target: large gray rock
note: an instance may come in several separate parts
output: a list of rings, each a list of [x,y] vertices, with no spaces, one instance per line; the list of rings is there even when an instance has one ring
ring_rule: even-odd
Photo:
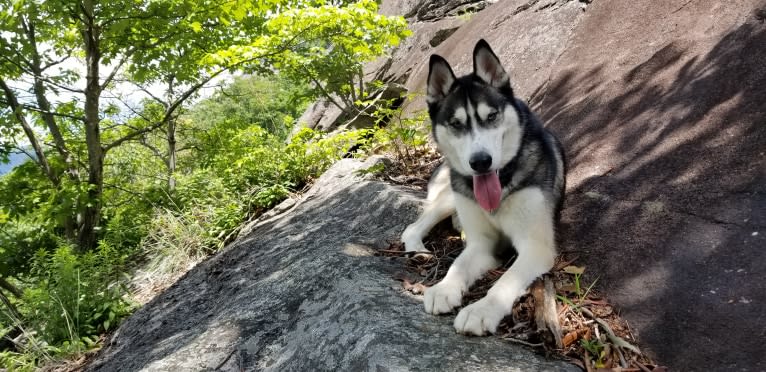
[[[388,86],[383,95],[385,99],[398,97],[399,93],[409,91],[402,86],[409,78],[415,67],[426,61],[435,48],[455,32],[470,18],[471,14],[458,17],[455,12],[468,10],[478,11],[494,2],[482,0],[453,0],[434,2],[427,2],[420,0],[387,0],[381,2],[379,13],[387,15],[402,15],[407,18],[412,35],[404,40],[388,54],[364,65],[364,75],[367,82],[378,81],[385,82]],[[298,120],[297,127],[303,126],[324,131],[333,131],[339,128],[367,128],[374,122],[367,114],[352,118],[343,114],[342,110],[322,98],[308,108]],[[419,14],[429,21],[421,21]]]
[[[427,109],[424,95],[430,54],[435,53],[445,57],[458,75],[470,73],[472,69],[472,54],[474,46],[479,39],[486,39],[498,56],[504,63],[510,76],[515,93],[524,100],[538,94],[546,87],[553,67],[574,33],[577,25],[586,13],[584,10],[587,5],[581,2],[568,0],[507,0],[501,1],[474,15],[446,39],[433,48],[422,40],[413,50],[423,49],[414,57],[402,57],[403,65],[408,66],[408,73],[405,85],[410,92],[420,93],[416,98],[406,103],[406,112],[411,113]]]
[[[320,99],[311,104],[298,119],[297,122],[296,130],[302,127],[306,127],[311,129],[320,128],[326,125],[322,122],[329,113],[327,112],[334,109],[338,112],[333,115],[337,116],[341,114],[341,110],[331,104],[328,100]]]
[[[218,254],[194,268],[173,286],[126,320],[88,369],[94,371],[191,371],[195,370],[348,371],[396,371],[421,370],[456,371],[473,370],[494,371],[555,371],[578,370],[571,365],[545,359],[524,348],[493,337],[477,338],[454,334],[452,316],[436,317],[424,313],[420,299],[403,292],[392,276],[402,268],[402,262],[372,255],[375,247],[383,247],[417,216],[419,195],[381,182],[364,180],[354,172],[374,164],[348,159],[338,163],[319,179],[316,185],[298,200],[292,200],[247,228],[248,232]]]
[[[568,186],[560,238],[562,250],[576,252],[591,279],[600,278],[596,286],[617,306],[640,340],[642,350],[673,369],[694,371],[713,370],[764,371],[766,362],[763,356],[764,313],[762,304],[766,303],[766,160],[766,0],[735,1],[643,0],[576,1],[558,0],[504,0],[475,15],[434,49],[421,47],[445,56],[459,74],[471,71],[471,53],[477,39],[486,38],[509,71],[514,91],[531,105],[550,129],[559,134],[569,159]],[[424,93],[429,60],[424,58],[410,65],[406,85],[410,92]],[[409,112],[425,109],[425,100],[421,97],[406,104]]]
[[[434,1],[412,0],[385,0],[381,2],[380,11],[382,14],[395,15],[402,15],[411,22],[422,21],[432,21],[454,16],[468,15],[479,12],[491,4],[497,2],[497,0],[438,0]]]
[[[366,76],[369,76],[371,80],[377,80],[402,84],[406,83],[417,66],[427,62],[435,47],[444,42],[444,34],[451,35],[456,31],[467,21],[463,18],[453,17],[431,22],[415,22],[408,25],[413,34],[405,39],[401,43],[390,55],[368,64],[365,67]]]
[[[597,286],[620,308],[646,350],[667,366],[680,371],[766,371],[763,341],[766,337],[766,254],[766,23],[758,16],[766,7],[764,0],[727,2],[711,1],[596,0],[588,8],[551,73],[547,87],[532,103],[543,119],[559,134],[571,160],[561,248],[577,251],[593,277],[601,276]]]

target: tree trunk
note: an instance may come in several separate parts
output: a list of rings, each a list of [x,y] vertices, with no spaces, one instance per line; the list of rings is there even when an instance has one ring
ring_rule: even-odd
[[[167,96],[166,113],[165,118],[167,118],[167,133],[168,157],[167,161],[168,173],[168,191],[171,192],[175,190],[176,182],[174,175],[176,168],[176,155],[177,151],[176,130],[176,120],[177,116],[173,113],[168,111],[170,108],[173,101],[174,93],[174,77],[172,74],[168,79],[168,89]]]
[[[45,87],[42,80],[42,62],[37,47],[35,28],[35,24],[28,22],[21,16],[20,17],[29,43],[31,47],[31,52],[32,58],[29,66],[34,77],[33,89],[39,109],[41,110],[41,116],[49,130],[57,150],[62,157],[67,167],[68,171],[72,177],[77,177],[77,169],[73,162],[61,132],[52,113],[51,105],[45,95]]]
[[[1,290],[0,292],[0,300],[8,310],[9,311],[9,315],[14,319],[14,322],[21,319],[21,316],[19,312],[15,306],[10,301]]]
[[[67,148],[66,144],[53,115],[51,112],[51,105],[45,96],[45,88],[40,77],[42,73],[39,67],[39,58],[36,53],[34,55],[35,59],[33,68],[35,76],[35,81],[33,87],[38,105],[42,112],[41,116],[47,127],[54,141],[56,149],[62,158],[66,167],[66,175],[75,182],[79,182],[79,172],[77,167],[73,160],[71,155]],[[66,239],[74,242],[76,229],[77,229],[73,211],[71,211],[65,217],[63,224]]]
[[[176,145],[177,145],[175,136],[176,132],[176,122],[175,118],[171,118],[168,123],[167,128],[168,150],[168,189],[171,193],[175,189],[176,181],[174,175],[176,168],[176,151],[177,153]]]
[[[2,78],[0,80],[0,87],[3,91],[10,107],[16,119],[20,124],[31,145],[32,146],[37,157],[37,162],[40,166],[45,174],[55,186],[59,186],[60,182],[59,178],[51,168],[39,142],[32,128],[27,121],[15,94]]]
[[[34,21],[26,19],[22,13],[18,17],[31,51],[31,59],[26,64],[34,78],[33,89],[42,120],[46,125],[54,141],[55,147],[66,165],[66,171],[68,176],[77,183],[79,177],[77,168],[68,149],[54,117],[51,104],[45,96],[45,88],[43,80],[43,69],[36,38],[35,25]],[[63,224],[66,238],[72,242],[75,238],[76,224],[73,211],[70,211],[65,217]],[[56,187],[60,187],[60,172],[46,167],[47,159],[38,155],[38,159],[43,160],[38,162]],[[34,141],[28,132],[27,136],[34,145]]]
[[[23,294],[20,289],[15,286],[9,282],[8,282],[6,278],[2,277],[0,277],[0,288],[7,290],[17,298],[21,298]]]
[[[99,44],[100,30],[94,19],[93,5],[90,0],[85,0],[83,4],[84,19],[87,23],[84,26],[83,36],[85,43],[86,69],[87,67],[84,110],[85,118],[85,133],[88,156],[88,188],[87,199],[82,211],[80,229],[78,237],[78,244],[81,251],[89,250],[95,247],[97,242],[97,228],[100,221],[100,215],[102,203],[101,198],[103,187],[103,157],[104,152],[101,144],[100,129],[99,104],[101,89],[99,80],[100,54]]]

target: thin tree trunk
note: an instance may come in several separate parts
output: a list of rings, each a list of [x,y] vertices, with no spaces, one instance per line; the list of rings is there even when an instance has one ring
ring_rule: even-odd
[[[62,134],[52,113],[52,106],[45,96],[45,87],[42,80],[42,64],[40,56],[37,49],[35,27],[34,23],[30,23],[20,16],[27,38],[31,47],[32,60],[29,66],[34,76],[33,90],[35,95],[38,106],[41,111],[40,115],[50,132],[57,150],[62,157],[72,178],[77,178],[77,169],[68,150]]]
[[[176,182],[174,175],[176,168],[176,155],[177,151],[176,146],[177,146],[176,135],[176,115],[170,112],[170,116],[166,115],[167,121],[167,132],[168,158],[167,162],[168,172],[168,191],[172,192],[175,188]],[[174,77],[172,74],[168,79],[167,103],[173,102],[174,92]],[[170,109],[170,104],[166,105],[166,110]]]
[[[364,76],[363,69],[360,67],[357,74],[359,79],[358,82],[358,87],[359,91],[358,95],[363,98],[367,98],[366,97],[364,86]]]
[[[13,294],[16,298],[21,298],[23,294],[21,290],[9,282],[8,282],[6,278],[2,277],[0,277],[0,288],[4,289],[8,291]]]
[[[10,107],[17,121],[19,122],[37,157],[36,161],[40,166],[45,174],[55,186],[59,186],[60,182],[59,178],[51,168],[39,142],[32,128],[27,121],[20,105],[13,91],[6,83],[3,79],[0,79],[0,89],[2,89]]]
[[[75,182],[79,182],[79,171],[73,160],[53,115],[51,113],[51,106],[45,95],[45,89],[43,83],[39,78],[41,71],[37,67],[35,70],[35,82],[33,87],[39,107],[42,111],[41,116],[47,127],[54,141],[55,147],[62,158],[66,167],[66,175]],[[72,210],[65,217],[63,224],[65,236],[70,242],[75,240],[77,227]]]
[[[35,23],[25,18],[24,14],[19,14],[18,18],[30,47],[31,55],[31,59],[25,61],[26,66],[34,77],[33,88],[41,118],[46,125],[55,143],[55,147],[66,165],[67,175],[76,182],[78,181],[78,169],[72,158],[57,124],[52,110],[52,106],[45,95],[45,88],[42,77],[43,69],[36,38]],[[65,216],[63,224],[66,238],[73,242],[76,235],[76,224],[73,211]],[[42,163],[47,163],[47,158],[41,157],[38,152],[38,159],[42,159],[41,165],[49,176],[55,187],[60,187],[60,172],[47,167]],[[30,135],[27,128],[24,128],[28,138]],[[34,145],[34,141],[30,140]]]
[[[175,118],[171,118],[168,123],[167,129],[168,145],[168,190],[172,192],[175,188],[176,182],[174,175],[176,168],[176,154],[177,150],[176,148],[177,144],[175,135],[176,133],[176,122]]]
[[[307,69],[303,69],[306,75],[320,92],[324,98],[334,105],[344,113],[352,117],[356,115],[356,113],[351,111],[348,107],[345,107],[337,102],[333,97],[321,84]],[[344,98],[338,97],[342,100]],[[344,101],[344,103],[348,103]]]
[[[11,316],[16,320],[20,320],[21,318],[20,312],[18,310],[10,301],[2,291],[0,291],[0,300],[5,306],[9,311]]]
[[[103,149],[101,145],[99,107],[101,88],[99,81],[100,54],[99,43],[100,31],[94,20],[93,4],[91,0],[84,0],[82,8],[86,24],[83,33],[85,44],[86,66],[87,70],[86,77],[85,100],[84,108],[85,118],[85,133],[88,156],[88,190],[86,203],[83,209],[78,240],[80,250],[88,250],[94,248],[97,242],[97,226],[99,222],[102,203],[100,199],[103,191]]]

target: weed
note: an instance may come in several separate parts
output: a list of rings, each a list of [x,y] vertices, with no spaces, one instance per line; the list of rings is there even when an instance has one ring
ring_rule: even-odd
[[[605,368],[605,359],[607,355],[606,345],[602,341],[598,339],[587,340],[582,338],[580,341],[581,346],[589,353],[594,360],[595,366],[597,368]]]
[[[412,94],[401,98],[389,100],[382,104],[373,115],[376,120],[376,128],[373,141],[376,148],[390,152],[395,156],[396,160],[408,167],[419,163],[421,154],[428,144],[428,130],[425,124],[428,115],[425,111],[405,115],[404,106],[391,107],[396,101],[404,99],[412,99]]]

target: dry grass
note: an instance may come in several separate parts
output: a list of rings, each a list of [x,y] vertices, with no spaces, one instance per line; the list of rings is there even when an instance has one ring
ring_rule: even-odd
[[[395,184],[411,187],[424,191],[426,190],[428,181],[432,173],[442,162],[441,156],[431,148],[426,146],[418,150],[413,150],[411,157],[402,158],[398,158],[384,169],[382,172],[377,174],[378,179]]]
[[[207,215],[200,215],[208,211],[202,210],[196,215],[178,214],[164,209],[156,215],[148,235],[142,242],[142,248],[146,258],[144,263],[138,267],[132,276],[129,286],[132,300],[141,305],[147,303],[153,298],[174,283],[187,272],[208,256],[215,241],[208,236],[205,230]]]

